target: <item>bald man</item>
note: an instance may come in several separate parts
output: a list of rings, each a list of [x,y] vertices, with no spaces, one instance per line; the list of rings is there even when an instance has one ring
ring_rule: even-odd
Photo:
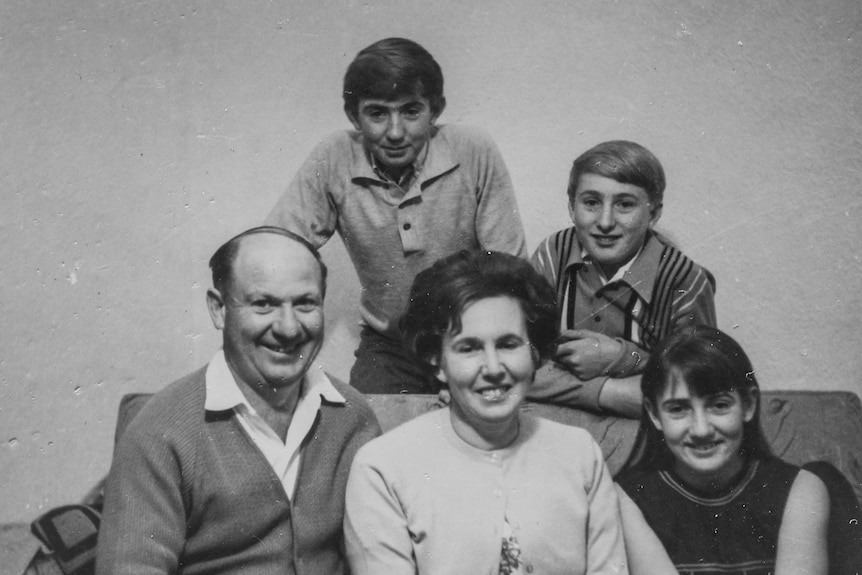
[[[97,573],[103,575],[125,573],[337,574],[346,572],[341,534],[345,485],[350,464],[357,449],[381,430],[362,394],[326,374],[314,361],[323,343],[326,269],[317,250],[302,238],[280,228],[264,226],[243,232],[220,247],[210,261],[214,285],[207,293],[207,304],[214,326],[223,332],[223,347],[206,366],[167,386],[148,401],[118,441],[106,488],[106,498],[97,551]]]

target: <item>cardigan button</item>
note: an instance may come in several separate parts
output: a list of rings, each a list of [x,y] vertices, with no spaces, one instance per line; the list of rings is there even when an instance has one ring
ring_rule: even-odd
[[[411,225],[410,223],[406,223],[402,226],[405,231],[406,231],[410,230],[412,226]]]

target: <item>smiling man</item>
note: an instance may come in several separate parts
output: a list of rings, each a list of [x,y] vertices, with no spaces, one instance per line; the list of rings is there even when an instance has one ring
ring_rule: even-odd
[[[531,399],[639,418],[642,404],[638,378],[653,346],[684,325],[699,324],[715,326],[714,279],[707,270],[697,265],[653,230],[661,215],[666,176],[658,159],[644,147],[630,141],[610,141],[595,146],[576,159],[571,170],[568,191],[569,210],[574,226],[549,235],[539,246],[531,258],[534,265],[557,289],[561,334],[555,357],[537,373],[536,383],[530,390]]]
[[[401,343],[397,323],[405,307],[414,275],[438,259],[464,249],[486,249],[526,257],[524,234],[509,174],[493,141],[482,131],[469,127],[436,124],[445,107],[442,70],[432,56],[417,43],[396,37],[378,41],[359,52],[344,75],[344,110],[354,130],[334,133],[314,149],[265,221],[296,232],[320,248],[336,231],[341,235],[362,285],[360,308],[362,331],[349,383],[365,393],[436,393],[439,384],[432,373],[411,357]]]
[[[314,362],[323,342],[326,269],[316,250],[302,238],[277,227],[259,227],[240,234],[220,247],[210,260],[214,287],[207,292],[207,303],[214,326],[223,332],[223,347],[208,365],[168,386],[150,399],[119,439],[109,475],[97,553],[97,574],[123,573],[339,574],[346,572],[341,531],[347,474],[356,450],[381,432],[371,409],[359,392],[327,376]]]

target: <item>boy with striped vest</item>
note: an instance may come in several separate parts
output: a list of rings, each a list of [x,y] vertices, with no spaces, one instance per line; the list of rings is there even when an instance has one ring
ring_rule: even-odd
[[[530,260],[557,290],[561,334],[555,356],[537,374],[529,399],[639,418],[641,406],[639,375],[651,351],[661,339],[683,326],[694,323],[715,326],[714,292],[716,283],[708,270],[697,265],[653,229],[661,215],[665,178],[661,164],[649,150],[631,141],[608,141],[592,148],[574,160],[568,185],[569,210],[574,226],[554,233],[542,241]]]

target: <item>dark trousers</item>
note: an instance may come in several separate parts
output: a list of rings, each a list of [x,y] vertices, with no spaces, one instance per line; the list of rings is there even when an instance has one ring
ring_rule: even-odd
[[[440,390],[441,384],[430,367],[417,360],[400,342],[381,335],[365,326],[360,333],[360,343],[355,353],[356,359],[350,373],[350,385],[366,394],[436,394]]]

